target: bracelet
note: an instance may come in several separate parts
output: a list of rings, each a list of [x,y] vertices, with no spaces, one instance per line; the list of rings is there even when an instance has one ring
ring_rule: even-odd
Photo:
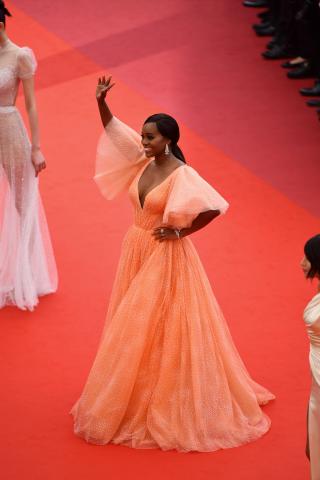
[[[174,229],[174,231],[177,237],[180,239],[180,230],[178,229]]]
[[[33,150],[40,150],[41,149],[40,145],[32,145],[31,148]]]

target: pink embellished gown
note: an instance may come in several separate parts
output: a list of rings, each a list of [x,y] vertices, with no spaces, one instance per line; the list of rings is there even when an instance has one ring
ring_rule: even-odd
[[[21,48],[8,40],[0,49],[0,308],[9,305],[31,310],[37,305],[39,296],[55,292],[57,288],[57,272],[46,220],[38,189],[38,180],[35,176],[35,171],[31,161],[31,145],[23,121],[15,104],[20,81],[32,77],[36,69],[36,61],[31,50],[25,47]]]
[[[177,168],[159,185],[149,192],[142,207],[139,198],[138,185],[140,177],[150,161],[145,156],[139,135],[114,117],[102,135],[98,148],[97,169],[95,179],[103,195],[109,199],[121,191],[128,190],[134,211],[134,222],[125,237],[104,331],[94,363],[81,396],[72,410],[76,434],[93,444],[121,444],[136,448],[160,448],[164,450],[175,449],[181,451],[210,451],[238,446],[257,439],[270,429],[270,420],[259,407],[275,397],[251,379],[235,347],[200,260],[189,237],[158,243],[151,235],[153,228],[165,224],[181,229],[188,227],[201,212],[219,209],[223,214],[229,205],[192,167],[185,165]]]

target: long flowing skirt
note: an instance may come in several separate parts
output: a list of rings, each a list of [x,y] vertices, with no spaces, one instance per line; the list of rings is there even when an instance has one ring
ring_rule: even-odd
[[[31,160],[31,148],[27,133],[21,117],[16,107],[0,107],[0,308],[6,305],[14,305],[22,309],[32,309],[37,305],[39,296],[54,292],[57,288],[57,271],[47,224],[38,189],[38,181]]]
[[[95,444],[116,443],[138,448],[153,448],[206,451],[237,446],[257,439],[269,429],[270,422],[259,406],[275,397],[251,379],[238,354],[199,258],[189,238],[176,241],[157,243],[148,231],[133,225],[124,240],[123,249],[106,323],[97,355],[82,395],[72,411],[74,417],[76,434]]]

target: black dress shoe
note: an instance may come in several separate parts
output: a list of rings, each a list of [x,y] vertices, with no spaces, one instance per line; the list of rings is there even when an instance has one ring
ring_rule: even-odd
[[[292,58],[293,55],[292,55],[290,51],[283,47],[276,45],[273,48],[262,53],[262,56],[266,59],[281,59]]]
[[[310,88],[302,88],[300,89],[300,93],[304,96],[320,96],[320,80],[317,80],[314,86]]]
[[[274,28],[271,24],[269,27],[258,29],[256,29],[256,35],[259,36],[273,36],[275,33],[275,26]]]
[[[295,68],[287,73],[287,77],[291,79],[298,79],[311,78],[315,76],[315,73],[313,68],[309,65],[305,63],[303,65],[296,68]]]
[[[307,101],[306,104],[311,107],[320,107],[320,99],[311,99]]]
[[[260,12],[256,15],[261,19],[264,20],[268,20],[270,17],[270,12],[269,10],[265,10],[267,11]]]
[[[253,23],[252,28],[256,31],[262,30],[268,28],[272,26],[270,22],[268,21],[264,21],[259,24],[254,24]]]
[[[277,44],[276,40],[274,39],[271,40],[271,42],[270,40],[266,46],[267,49],[270,50],[274,48]]]
[[[268,6],[268,2],[265,0],[245,0],[243,3],[244,6],[247,7],[252,7],[257,8],[266,7]]]
[[[286,62],[282,64],[281,63],[281,67],[287,69],[291,69],[302,66],[305,62],[303,61],[299,62],[294,64],[289,61],[287,62]]]

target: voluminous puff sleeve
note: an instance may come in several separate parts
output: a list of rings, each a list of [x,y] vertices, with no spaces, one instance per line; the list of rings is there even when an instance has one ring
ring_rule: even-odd
[[[115,117],[113,117],[106,127],[99,140],[97,149],[96,168],[94,179],[103,196],[109,199],[113,198],[119,193],[127,190],[140,169],[147,160],[144,150],[141,144],[141,138],[139,134]]]
[[[22,47],[19,52],[18,55],[18,77],[23,80],[31,78],[34,75],[37,68],[37,62],[33,52],[30,48],[26,47]]]
[[[188,166],[183,166],[178,168],[177,173],[174,178],[169,195],[163,217],[163,223],[180,229],[190,227],[193,221],[200,213],[211,210],[219,210],[221,214],[225,213],[229,205],[225,199],[212,187],[192,168]]]

